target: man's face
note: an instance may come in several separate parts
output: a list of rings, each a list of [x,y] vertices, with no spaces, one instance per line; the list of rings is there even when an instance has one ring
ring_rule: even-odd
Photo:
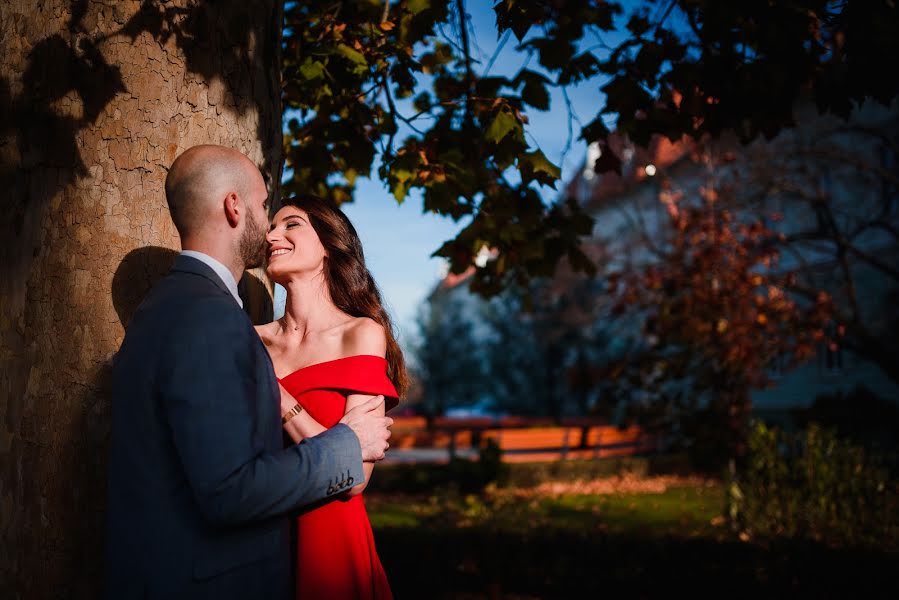
[[[268,228],[268,195],[263,178],[257,173],[251,190],[248,195],[247,202],[248,209],[246,225],[240,239],[239,251],[246,268],[256,268],[263,265],[266,257],[267,247],[266,235]]]

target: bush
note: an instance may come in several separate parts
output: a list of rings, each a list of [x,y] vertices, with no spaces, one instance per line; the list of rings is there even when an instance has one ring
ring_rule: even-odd
[[[490,439],[484,447],[480,449],[478,461],[454,458],[445,464],[400,464],[379,466],[376,470],[376,475],[366,489],[370,492],[429,493],[440,488],[453,488],[462,493],[475,493],[492,483],[504,483],[508,477],[509,466],[501,461],[501,449]]]
[[[881,398],[863,385],[859,385],[849,393],[822,394],[816,397],[812,405],[806,409],[796,411],[793,417],[797,426],[805,427],[814,422],[828,428],[833,428],[840,437],[851,440],[853,444],[860,445],[884,458],[894,476],[899,474],[899,441],[895,434],[899,429],[899,403],[894,399]]]
[[[733,525],[741,534],[761,538],[784,537],[810,539],[830,544],[896,547],[899,540],[899,506],[896,484],[878,457],[840,438],[831,430],[812,424],[805,430],[791,435],[758,423],[754,423],[749,438],[749,451],[743,466],[729,487],[727,513]]]

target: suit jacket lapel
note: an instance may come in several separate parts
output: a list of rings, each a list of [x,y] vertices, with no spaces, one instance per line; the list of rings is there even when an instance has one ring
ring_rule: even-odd
[[[231,292],[222,280],[213,269],[201,261],[189,256],[179,255],[176,260],[171,270],[199,275],[204,277],[210,280],[220,289],[231,296]]]

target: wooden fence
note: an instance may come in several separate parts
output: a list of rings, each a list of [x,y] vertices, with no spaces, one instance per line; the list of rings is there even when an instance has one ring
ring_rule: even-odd
[[[660,442],[657,436],[649,435],[638,427],[621,428],[594,420],[582,419],[568,421],[557,425],[546,419],[531,419],[518,417],[499,419],[437,419],[429,430],[424,417],[396,417],[392,428],[391,447],[388,457],[395,461],[433,460],[442,461],[453,457],[474,458],[491,441],[500,448],[504,462],[529,462],[621,456],[650,453],[658,450]]]

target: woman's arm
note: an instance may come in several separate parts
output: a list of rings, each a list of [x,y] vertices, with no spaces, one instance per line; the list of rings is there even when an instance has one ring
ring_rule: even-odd
[[[319,423],[304,410],[290,393],[279,383],[281,411],[282,419],[287,418],[283,428],[297,444],[304,439],[318,435],[327,429]],[[361,326],[355,327],[350,337],[350,348],[344,348],[347,355],[366,354],[384,357],[386,353],[386,339],[380,325],[368,319],[359,319]],[[353,496],[361,494],[370,479],[374,466],[374,462],[363,462],[364,481],[346,492],[347,496]],[[375,397],[374,395],[358,394],[351,394],[346,398],[345,413]],[[378,416],[385,416],[385,407],[382,402],[378,411]]]
[[[357,319],[355,325],[348,333],[345,339],[344,355],[368,355],[386,357],[387,344],[385,332],[383,326],[371,319],[362,317]],[[348,490],[347,496],[355,496],[361,494],[371,479],[374,466],[374,462],[363,462],[364,481]],[[372,396],[363,394],[350,394],[347,398],[346,411],[368,400]],[[385,415],[385,406],[383,402],[378,410],[379,417]]]
[[[299,411],[284,424],[284,429],[297,444],[304,439],[318,435],[327,429],[319,423],[306,411],[300,407]],[[374,462],[362,462],[364,482],[347,490],[346,495],[351,496],[361,494],[370,479],[374,466]],[[299,405],[295,398],[279,383],[281,398],[281,411],[282,417]],[[350,394],[347,399],[345,413],[376,396],[361,394]],[[383,402],[378,412],[378,416],[384,416],[385,410]]]
[[[374,467],[374,462],[362,462],[364,477],[363,482],[351,488],[346,492],[348,496],[355,496],[361,494],[370,480]],[[346,410],[348,411],[373,397],[373,396],[361,394],[350,394],[347,399],[346,406]],[[384,416],[385,412],[384,403],[382,403],[378,412],[378,416]]]
[[[299,412],[291,416],[289,420],[282,426],[294,442],[298,443],[304,439],[313,437],[327,430],[319,423],[306,411],[300,407]],[[287,413],[293,410],[299,405],[296,399],[279,383],[279,387],[281,396],[281,408],[280,412],[283,418]]]

